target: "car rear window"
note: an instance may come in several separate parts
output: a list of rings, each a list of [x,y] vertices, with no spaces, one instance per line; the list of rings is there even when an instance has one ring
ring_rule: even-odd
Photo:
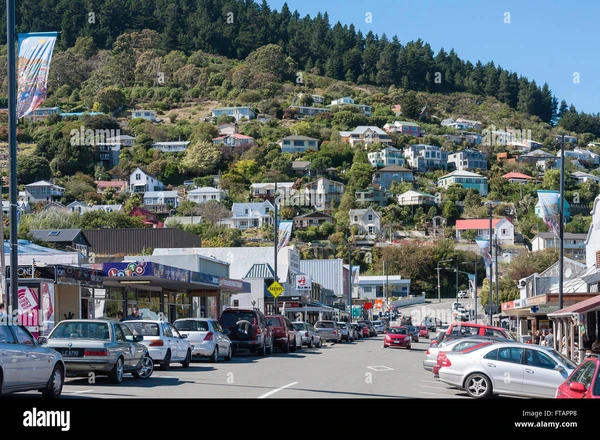
[[[316,329],[317,328],[335,328],[335,324],[332,322],[322,322],[320,321],[315,324]]]
[[[127,326],[133,333],[134,335],[151,336],[160,336],[160,331],[158,323],[146,323],[143,321],[137,320],[139,321],[128,321],[124,322]]]
[[[233,311],[227,312],[222,312],[220,325],[231,327],[235,326],[238,321],[243,320],[249,321],[253,325],[255,324],[254,315],[252,312],[237,311]]]
[[[174,326],[180,331],[209,331],[209,325],[207,321],[182,320],[184,321],[175,321]]]
[[[271,318],[267,318],[267,325],[270,325],[275,327],[279,327],[283,326],[283,324],[281,318],[277,317],[269,317]]]
[[[293,325],[294,328],[299,331],[306,330],[306,325],[307,324],[303,323],[294,322]]]
[[[108,340],[110,339],[109,332],[109,327],[108,323],[88,322],[75,322],[67,320],[59,323],[49,337],[49,339],[66,338],[78,338],[89,339]]]

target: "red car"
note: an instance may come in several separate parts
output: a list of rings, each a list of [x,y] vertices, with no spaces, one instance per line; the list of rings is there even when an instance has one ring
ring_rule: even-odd
[[[585,359],[558,388],[555,397],[559,399],[569,399],[600,398],[600,359],[596,356],[590,356]]]
[[[394,347],[404,347],[411,350],[411,342],[412,338],[410,333],[407,327],[403,326],[395,326],[390,328],[384,332],[384,337],[383,348]]]
[[[370,330],[368,326],[364,323],[358,323],[358,325],[361,332],[362,330],[362,336],[365,337],[369,337],[370,335]]]
[[[424,325],[418,325],[414,327],[416,327],[419,333],[419,337],[422,337],[426,339],[429,339],[429,332],[428,328]]]
[[[267,324],[272,327],[273,333],[273,341],[274,347],[280,348],[284,353],[295,352],[297,348],[296,341],[296,335],[292,325],[288,318],[282,315],[271,316],[266,316]]]

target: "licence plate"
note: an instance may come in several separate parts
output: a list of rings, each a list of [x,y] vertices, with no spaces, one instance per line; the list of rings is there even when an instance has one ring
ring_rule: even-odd
[[[397,343],[401,343],[403,342],[399,340],[395,340],[392,342]]]
[[[63,357],[82,357],[83,351],[83,349],[59,349],[58,351],[60,352]]]

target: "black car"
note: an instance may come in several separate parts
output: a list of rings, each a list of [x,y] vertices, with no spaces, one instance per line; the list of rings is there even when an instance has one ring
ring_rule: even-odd
[[[266,317],[260,310],[251,308],[227,308],[222,313],[219,322],[225,333],[229,338],[234,349],[234,354],[237,349],[242,348],[249,349],[251,353],[256,353],[260,356],[273,353],[274,339],[272,327],[268,325]]]
[[[419,342],[419,331],[415,326],[411,325],[405,325],[405,326],[408,330],[408,331],[411,336],[411,340],[414,342]]]

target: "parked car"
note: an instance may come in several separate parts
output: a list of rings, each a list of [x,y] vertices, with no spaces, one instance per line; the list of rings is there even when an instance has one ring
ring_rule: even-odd
[[[438,353],[442,351],[460,351],[465,348],[477,345],[482,342],[510,342],[510,339],[490,337],[480,336],[474,336],[470,337],[450,337],[445,339],[435,346],[427,349],[425,353],[425,358],[423,362],[423,366],[426,371],[432,371],[438,360]]]
[[[341,332],[342,336],[342,340],[348,342],[354,342],[353,331],[349,323],[345,322],[337,322],[337,324]]]
[[[357,325],[362,333],[362,337],[366,337],[364,338],[370,337],[370,330],[368,326],[363,322],[358,322]]]
[[[371,337],[375,337],[379,334],[378,333],[373,324],[367,324],[368,328],[369,327],[370,335]]]
[[[313,346],[317,348],[321,348],[322,344],[321,338],[318,332],[311,323],[307,322],[296,322],[298,321],[292,323],[295,329],[301,333],[302,340],[302,344],[307,346],[308,348],[312,348]]]
[[[221,356],[227,361],[231,360],[233,356],[233,349],[231,341],[225,333],[217,320],[209,318],[184,318],[175,320],[173,324],[182,336],[186,336],[187,340],[191,346],[192,358],[201,357],[208,357],[210,362],[216,363]]]
[[[241,308],[231,307],[224,310],[221,314],[219,321],[224,333],[228,336],[233,346],[233,353],[235,356],[236,351],[241,348],[249,349],[252,353],[256,353],[260,356],[264,356],[273,352],[274,343],[273,332],[272,328],[267,325],[267,321],[265,316],[259,309],[251,308]]]
[[[384,332],[385,328],[383,321],[379,320],[375,321],[373,321],[373,326],[377,332],[378,334],[382,334]]]
[[[3,316],[0,326],[0,395],[29,391],[40,391],[45,398],[60,398],[66,375],[65,365],[62,355],[56,350],[42,346],[26,328],[10,318]]]
[[[468,298],[468,291],[462,290],[464,291],[459,291],[458,293],[458,297],[461,298]]]
[[[141,335],[145,338],[140,342],[148,348],[148,352],[155,365],[159,365],[162,370],[168,370],[173,362],[181,364],[183,368],[188,368],[190,364],[192,356],[192,351],[191,344],[186,340],[187,336],[180,334],[176,327],[168,321],[160,320],[126,320],[122,322],[128,326],[134,335]]]
[[[422,337],[426,339],[429,339],[429,329],[424,325],[417,325],[415,326],[419,333],[419,338]]]
[[[351,323],[351,326],[353,330],[355,340],[357,340],[362,339],[363,335],[362,329],[361,328],[358,323]]]
[[[406,325],[405,327],[407,328],[411,336],[413,342],[419,342],[419,331],[415,326],[411,325]]]
[[[71,377],[80,376],[87,376],[91,373],[108,377],[111,383],[118,384],[122,382],[124,374],[130,373],[137,379],[148,379],[154,371],[154,364],[146,346],[141,343],[144,337],[140,335],[134,335],[126,324],[115,320],[107,319],[71,319],[60,321],[48,336],[38,338],[40,343],[61,353],[66,367],[66,375]]]
[[[408,329],[404,326],[391,326],[384,334],[383,348],[394,347],[403,347],[411,350],[412,337]]]
[[[432,317],[425,317],[423,320],[422,324],[426,326],[430,331],[435,332],[439,326],[446,325],[447,323],[442,322],[440,319]]]
[[[493,344],[469,353],[451,352],[446,352],[438,373],[440,381],[466,391],[468,395],[474,398],[485,398],[494,395],[507,395],[523,397],[546,398],[551,398],[555,397],[557,389],[577,367],[571,360],[552,348],[517,342]]]
[[[600,358],[596,355],[592,355],[584,358],[582,363],[578,365],[568,378],[557,388],[555,397],[559,399],[596,399],[600,398]]]
[[[434,346],[442,340],[450,336],[472,336],[476,335],[481,336],[492,336],[514,340],[516,339],[505,329],[501,327],[497,327],[484,324],[478,324],[466,322],[453,322],[445,329],[438,329],[438,333],[435,338],[430,341],[430,346]]]
[[[464,345],[458,349],[452,351],[459,353],[469,353],[492,344],[492,341],[479,341],[473,345]],[[433,376],[436,378],[439,378],[439,370],[444,364],[447,356],[446,355],[448,351],[440,350],[437,355],[437,359],[435,364],[432,369]]]
[[[285,353],[294,352],[302,345],[301,336],[299,343],[297,339],[297,334],[288,318],[282,315],[266,315],[267,325],[271,327],[274,335],[274,347],[279,348]]]
[[[326,342],[341,342],[342,338],[341,331],[338,327],[336,321],[324,320],[320,320],[315,323],[315,328],[319,334],[322,340]]]
[[[469,321],[470,317],[469,313],[466,309],[462,307],[459,307],[452,311],[453,317],[454,319],[458,321],[464,322]]]

